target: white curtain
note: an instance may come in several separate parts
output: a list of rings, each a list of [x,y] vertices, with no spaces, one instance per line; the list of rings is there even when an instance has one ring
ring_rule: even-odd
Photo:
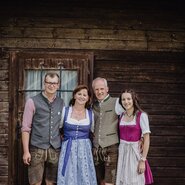
[[[60,75],[60,87],[58,91],[57,90],[57,95],[64,99],[65,105],[68,105],[69,101],[72,97],[72,92],[74,89],[78,84],[78,72],[74,70],[55,70]],[[25,84],[24,82],[25,98],[27,99],[37,94],[41,91],[43,90],[43,83],[45,74],[49,71],[47,70],[26,70],[25,73]]]

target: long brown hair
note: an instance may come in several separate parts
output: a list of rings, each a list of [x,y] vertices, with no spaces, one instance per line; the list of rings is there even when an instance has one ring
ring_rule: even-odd
[[[138,97],[138,96],[134,90],[132,89],[125,89],[125,91],[124,89],[120,95],[119,99],[119,103],[123,108],[124,109],[125,109],[122,104],[122,94],[125,93],[130,93],[133,100],[133,102],[134,110],[133,115],[135,115],[137,111],[145,112],[141,109],[140,103]]]

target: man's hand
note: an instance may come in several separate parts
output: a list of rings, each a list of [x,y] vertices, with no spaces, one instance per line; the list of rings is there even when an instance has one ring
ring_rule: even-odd
[[[25,153],[23,155],[23,161],[25,165],[30,165],[31,160],[31,156],[29,152]]]

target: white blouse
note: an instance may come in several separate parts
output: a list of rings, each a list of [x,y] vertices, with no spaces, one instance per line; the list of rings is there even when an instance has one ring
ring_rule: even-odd
[[[115,106],[115,111],[117,115],[121,115],[124,111],[125,113],[125,111],[121,105],[119,103],[119,98],[117,98]]]
[[[149,125],[149,121],[148,116],[145,112],[142,112],[140,118],[140,126],[142,131],[142,135],[146,134],[147,133],[151,133]],[[128,122],[124,121],[123,118],[124,117],[123,115],[120,121],[120,125],[136,125],[136,115],[135,115],[132,121]]]
[[[68,115],[66,120],[67,122],[68,123],[72,125],[80,125],[78,126],[83,125],[88,125],[90,124],[90,120],[88,111],[86,108],[86,118],[81,120],[77,120],[73,118],[71,118],[72,110],[72,106],[70,106],[69,109]],[[65,107],[63,107],[62,115],[61,117],[60,128],[64,127],[63,126],[64,117],[65,113]],[[94,132],[94,115],[92,111],[92,120],[91,131]]]

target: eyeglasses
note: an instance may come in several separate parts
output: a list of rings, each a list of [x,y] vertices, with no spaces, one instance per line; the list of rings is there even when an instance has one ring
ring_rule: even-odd
[[[59,82],[49,82],[45,81],[46,84],[55,86],[59,84]]]

